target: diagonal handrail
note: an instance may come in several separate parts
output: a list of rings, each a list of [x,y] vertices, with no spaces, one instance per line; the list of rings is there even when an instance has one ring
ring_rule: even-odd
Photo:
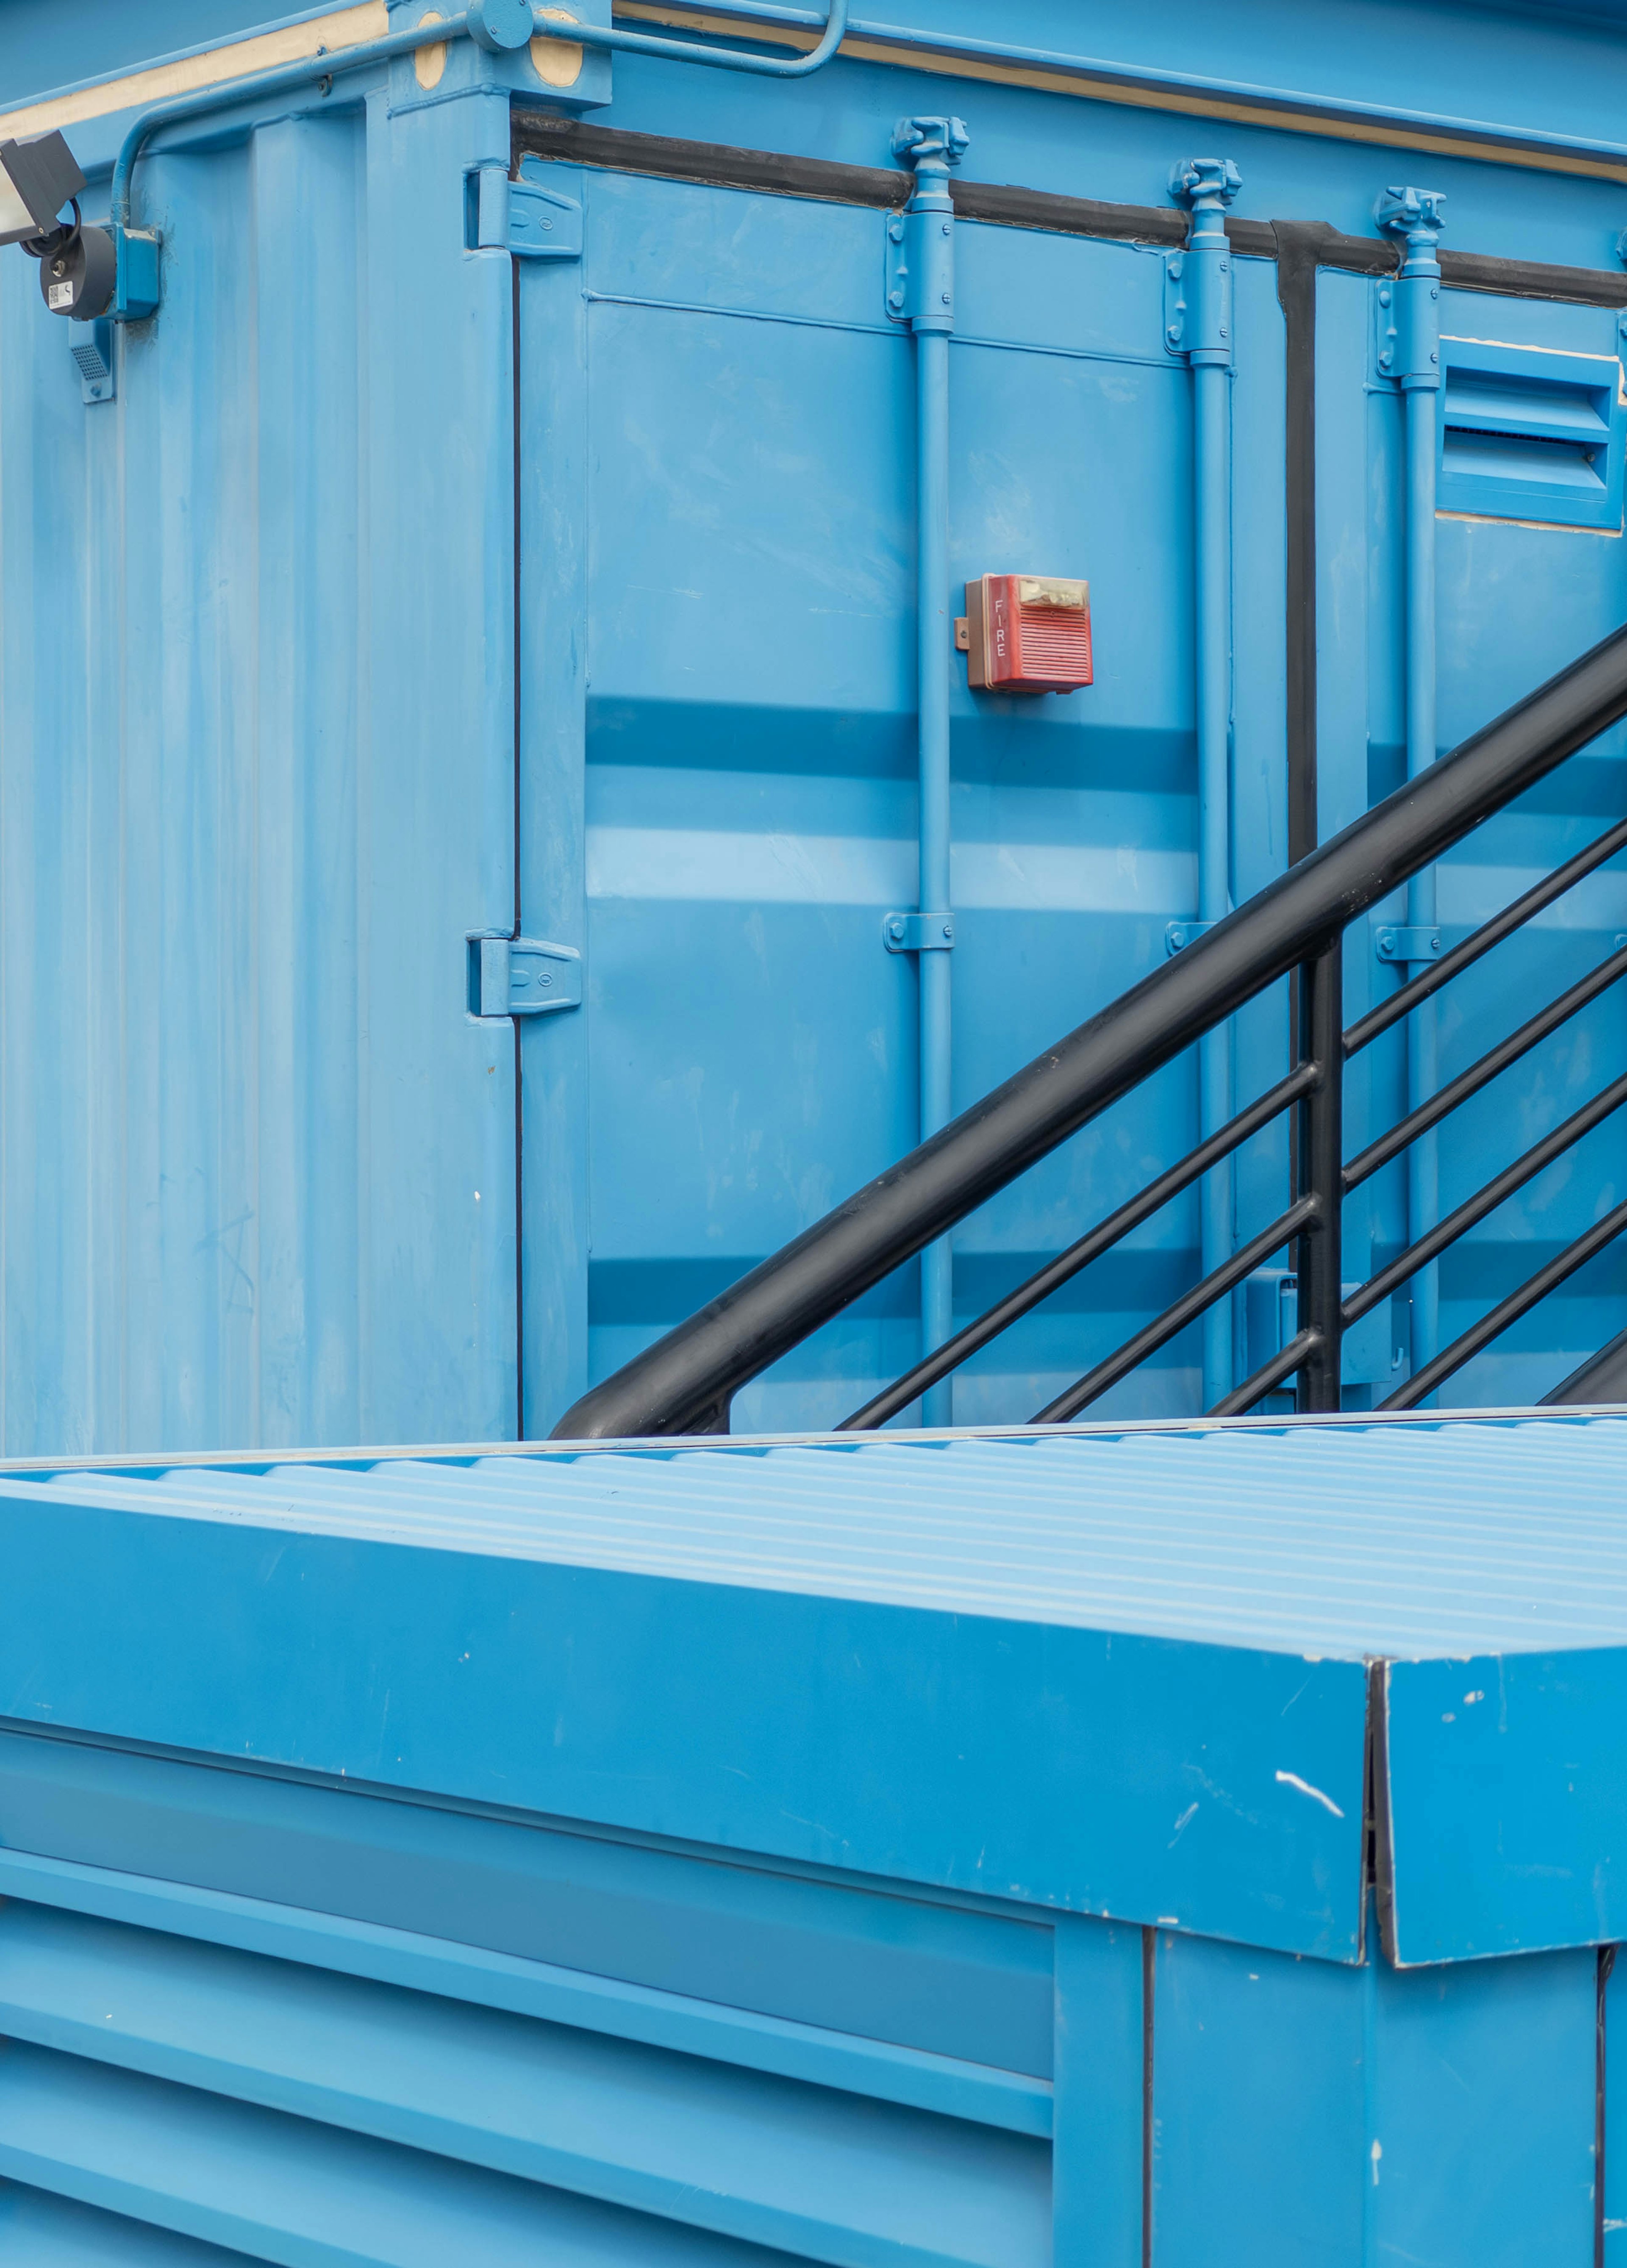
[[[1314,1067],[1305,1064],[1297,1068],[1090,1231],[1051,1259],[974,1322],[968,1325],[843,1422],[837,1431],[870,1430],[881,1425],[1089,1265],[1308,1092],[1316,1077]]]
[[[733,1393],[1286,972],[1336,950],[1344,928],[1627,713],[1627,627],[1618,630],[1319,849],[1138,983],[579,1400],[555,1427],[555,1439],[608,1438],[725,1431]],[[1336,1270],[1330,1334],[1338,1330]]]

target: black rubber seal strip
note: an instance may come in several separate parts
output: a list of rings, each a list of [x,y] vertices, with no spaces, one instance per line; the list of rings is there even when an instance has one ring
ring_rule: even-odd
[[[1334,232],[1323,224],[1284,222],[1272,225],[1277,248],[1277,288],[1285,327],[1285,649],[1287,810],[1287,861],[1292,866],[1309,853],[1318,843],[1317,649],[1315,425],[1315,346],[1317,278]]]
[[[957,217],[1003,225],[1092,238],[1182,247],[1187,240],[1190,216],[1182,207],[1149,208],[1074,198],[1022,188],[953,178],[949,186]]]
[[[885,210],[902,208],[914,190],[911,173],[632,132],[516,108],[512,116],[512,164],[528,155],[610,170]]]
[[[1438,254],[1447,286],[1503,296],[1620,308],[1627,306],[1627,276],[1603,270],[1505,260],[1490,255],[1442,248]]]
[[[884,210],[901,208],[912,192],[913,177],[903,172],[632,132],[516,108],[512,129],[512,163],[531,155],[613,170]],[[1186,239],[1188,216],[1174,207],[1150,208],[1069,197],[1021,187],[955,179],[950,186],[957,214],[970,220],[1098,239],[1180,247]],[[1627,308],[1627,274],[1511,260],[1442,248],[1439,256],[1447,285],[1507,296]],[[1275,260],[1285,227],[1315,232],[1319,265],[1370,275],[1395,271],[1399,249],[1388,239],[1348,236],[1321,224],[1279,224],[1240,218],[1227,221],[1227,236],[1239,255]]]

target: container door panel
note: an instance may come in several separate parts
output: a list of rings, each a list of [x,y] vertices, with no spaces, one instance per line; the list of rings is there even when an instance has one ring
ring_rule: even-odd
[[[583,199],[585,264],[525,263],[522,274],[522,901],[526,933],[562,935],[578,918],[588,959],[585,1017],[541,1019],[524,1033],[526,1431],[543,1432],[569,1402],[910,1148],[917,1138],[916,968],[883,948],[883,916],[917,904],[913,343],[884,312],[884,214],[834,204],[544,164],[536,176]],[[961,664],[953,681],[955,1108],[963,1108],[1165,958],[1167,926],[1196,905],[1189,574],[1191,502],[1189,379],[1163,342],[1163,260],[1146,248],[961,223],[951,387],[952,593],[978,573],[1033,571],[1091,580],[1097,681],[1076,696],[1023,700],[968,692]],[[957,1241],[957,1306],[968,1314],[1190,1144],[1196,1106],[1185,1064],[968,1224]],[[1086,1364],[1125,1312],[1139,1316],[1191,1272],[1196,1223],[1183,1207],[959,1385],[958,1417],[1020,1418]],[[907,1269],[736,1400],[736,1429],[831,1424],[917,1349],[918,1285]],[[1179,1344],[1115,1406],[1184,1407],[1195,1351]],[[1267,346],[1266,397],[1279,400],[1278,319],[1263,262],[1248,324]],[[590,1160],[585,1181],[570,1180],[571,1128]],[[564,632],[573,602],[586,622],[584,652]],[[1275,533],[1255,563],[1270,588]]]

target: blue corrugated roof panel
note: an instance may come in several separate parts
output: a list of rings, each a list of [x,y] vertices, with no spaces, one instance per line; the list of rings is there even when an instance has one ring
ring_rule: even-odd
[[[392,1457],[367,1465],[177,1466],[146,1475],[61,1472],[48,1482],[78,1503],[173,1517],[208,1518],[729,1585],[1348,1658],[1627,1643],[1627,1418],[1544,1417],[1494,1420],[1101,1430],[1027,1438],[912,1438],[436,1459]]]
[[[1368,1735],[1388,1736],[1379,1823],[1393,1864],[1392,1940],[1407,1961],[1599,1940],[1627,1929],[1611,1867],[1627,1833],[1627,1418],[1557,1417],[1085,1432],[1034,1438],[872,1439],[39,1472],[0,1476],[0,1714],[26,1723],[1146,1922],[1348,1960],[1360,1942]]]

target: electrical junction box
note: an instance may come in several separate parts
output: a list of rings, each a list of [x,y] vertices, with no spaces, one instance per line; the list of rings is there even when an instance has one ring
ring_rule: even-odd
[[[967,615],[955,622],[956,645],[968,656],[968,684],[973,688],[1023,694],[1067,693],[1093,681],[1088,582],[1075,579],[1024,575],[986,575],[966,585]]]

